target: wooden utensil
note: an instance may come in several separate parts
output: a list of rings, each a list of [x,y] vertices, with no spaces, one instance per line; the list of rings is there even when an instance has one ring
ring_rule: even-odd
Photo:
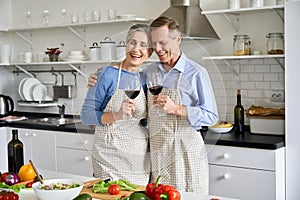
[[[33,160],[29,160],[30,164],[32,165],[33,169],[35,172],[37,176],[37,179],[41,182],[39,183],[43,184],[43,182],[39,174],[32,161]]]

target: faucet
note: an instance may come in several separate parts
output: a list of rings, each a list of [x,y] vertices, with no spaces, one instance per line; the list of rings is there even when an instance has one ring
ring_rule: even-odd
[[[57,105],[57,106],[59,110],[59,114],[61,119],[64,118],[65,112],[65,110],[66,104],[61,104],[63,105]]]

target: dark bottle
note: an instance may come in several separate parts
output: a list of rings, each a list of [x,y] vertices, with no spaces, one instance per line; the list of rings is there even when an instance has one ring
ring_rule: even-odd
[[[234,121],[235,129],[235,133],[243,133],[244,131],[244,108],[241,103],[241,93],[239,89],[237,91],[237,104],[234,109]]]
[[[8,144],[8,171],[11,173],[18,173],[19,171],[19,170],[24,163],[23,148],[23,144],[18,138],[18,130],[12,130],[12,139]]]

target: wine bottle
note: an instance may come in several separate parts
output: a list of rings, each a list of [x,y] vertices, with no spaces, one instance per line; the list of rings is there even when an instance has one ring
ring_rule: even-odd
[[[234,109],[234,121],[235,129],[235,133],[237,133],[239,134],[244,132],[244,108],[241,103],[241,92],[239,88],[237,91],[237,103]]]
[[[23,147],[23,143],[18,139],[18,130],[14,129],[13,131],[12,129],[12,139],[8,144],[8,171],[11,173],[18,173],[20,168],[24,165]]]

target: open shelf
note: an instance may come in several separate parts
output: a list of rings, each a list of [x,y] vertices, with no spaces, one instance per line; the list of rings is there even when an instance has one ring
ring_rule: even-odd
[[[257,7],[255,8],[251,7],[236,9],[224,9],[212,10],[202,11],[201,13],[206,15],[209,14],[217,14],[228,13],[235,14],[248,13],[261,12],[265,12],[267,10],[282,9],[282,10],[284,9],[284,5],[275,5],[271,6]]]
[[[17,31],[36,30],[40,29],[59,28],[78,27],[86,27],[91,25],[110,24],[116,23],[133,22],[139,22],[148,23],[152,20],[146,18],[142,18],[134,17],[136,18],[131,18],[119,20],[101,21],[92,22],[82,23],[75,23],[65,24],[51,25],[45,26],[29,27],[25,27],[13,28],[6,30],[9,31],[15,32]]]
[[[245,59],[255,59],[272,58],[283,58],[286,56],[283,54],[275,54],[277,55],[273,54],[275,55],[252,55],[236,56],[231,55],[229,56],[214,56],[202,57],[203,60],[228,60]]]

